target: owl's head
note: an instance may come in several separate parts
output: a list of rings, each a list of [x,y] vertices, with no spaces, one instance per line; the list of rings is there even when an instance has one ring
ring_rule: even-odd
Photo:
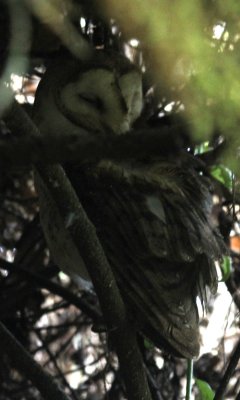
[[[101,51],[96,51],[95,56],[93,60],[85,63],[72,59],[61,60],[61,63],[56,62],[48,68],[39,85],[36,95],[34,110],[34,119],[42,133],[53,135],[75,133],[82,131],[88,131],[106,134],[122,134],[130,130],[133,123],[140,115],[142,108],[142,80],[140,71],[124,57],[112,52],[108,53]]]

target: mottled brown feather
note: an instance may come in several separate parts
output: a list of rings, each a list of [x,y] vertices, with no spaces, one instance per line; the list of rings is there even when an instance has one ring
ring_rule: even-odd
[[[149,165],[123,166],[107,162],[102,162],[96,166],[83,167],[71,174],[71,178],[78,194],[90,218],[97,228],[97,233],[112,267],[121,292],[139,329],[156,345],[165,348],[174,354],[190,358],[197,356],[199,352],[198,310],[196,304],[196,296],[206,301],[206,285],[214,292],[217,285],[215,261],[220,260],[225,249],[222,239],[210,219],[211,205],[211,197],[208,180],[192,167],[187,169],[172,162],[156,162]]]

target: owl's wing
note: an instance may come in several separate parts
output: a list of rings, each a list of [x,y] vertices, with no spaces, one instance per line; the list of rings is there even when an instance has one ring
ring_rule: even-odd
[[[99,167],[87,169],[77,184],[73,183],[78,194],[90,218],[96,227],[98,235],[108,258],[123,296],[139,329],[156,345],[176,354],[191,358],[198,355],[199,349],[198,316],[195,296],[199,295],[204,301],[206,285],[215,290],[217,283],[215,261],[221,258],[224,248],[223,242],[217,231],[213,228],[210,217],[211,203],[208,182],[193,169],[187,171],[172,164],[157,163],[149,168],[128,169],[108,163],[102,163]]]

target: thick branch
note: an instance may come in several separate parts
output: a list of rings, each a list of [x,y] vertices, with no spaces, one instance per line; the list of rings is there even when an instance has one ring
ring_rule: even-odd
[[[35,362],[29,354],[24,348],[12,335],[0,321],[0,351],[2,355],[5,354],[8,356],[13,367],[15,368],[21,373],[28,379],[32,381],[39,391],[45,400],[51,400],[55,399],[60,400],[70,400],[70,397],[65,394],[58,386],[53,380],[53,378],[45,372],[44,372],[42,367]]]
[[[88,219],[71,185],[62,168],[58,165],[48,167],[42,166],[37,166],[37,172],[51,196],[63,220],[67,221],[69,217],[69,212],[74,215],[74,222],[69,229],[72,239],[77,246],[92,280],[99,299],[100,303],[107,326],[113,340],[123,374],[129,400],[147,400],[151,399],[143,364],[140,352],[137,343],[135,329],[129,321],[125,306],[120,294],[107,259],[100,244],[96,235],[95,228]]]
[[[60,165],[55,165],[46,167],[42,163],[36,167],[38,179],[42,180],[43,184],[51,197],[63,221],[69,220],[69,211],[74,217],[74,223],[70,226],[69,231],[72,240],[79,251],[93,282],[103,313],[110,334],[111,334],[119,360],[123,375],[127,393],[129,400],[150,400],[151,398],[145,373],[143,363],[137,342],[135,329],[129,321],[125,306],[120,294],[107,259],[100,244],[96,235],[95,228],[88,219],[68,179]],[[19,133],[24,140],[29,138],[35,145],[31,150],[31,156],[33,161],[38,161],[39,150],[37,144],[39,136],[37,129],[30,119],[16,103],[10,109],[6,118],[9,127],[15,131],[18,129]],[[54,143],[54,149],[58,145]],[[43,148],[39,148],[42,154]]]
[[[51,163],[70,161],[77,161],[96,160],[106,158],[114,160],[123,160],[141,158],[148,155],[159,156],[177,152],[182,148],[183,140],[179,134],[182,133],[184,136],[183,128],[178,125],[171,127],[166,126],[156,129],[145,129],[133,131],[128,134],[124,135],[108,137],[104,137],[86,132],[86,135],[72,135],[60,136],[49,133],[49,136],[45,137],[41,136],[39,131],[24,110],[14,101],[4,118],[7,125],[16,136],[7,140],[0,140],[0,158],[3,165],[23,165],[40,162]]]

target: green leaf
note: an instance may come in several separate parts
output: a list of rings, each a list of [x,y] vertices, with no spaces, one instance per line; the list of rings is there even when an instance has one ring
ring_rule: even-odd
[[[208,383],[202,380],[198,379],[195,380],[197,387],[198,387],[200,396],[200,400],[213,400],[215,393],[211,388]]]
[[[223,259],[223,261],[220,266],[222,274],[222,278],[221,278],[220,282],[225,282],[229,277],[232,271],[232,260],[230,256],[224,256]]]
[[[153,343],[147,339],[145,337],[144,339],[144,345],[147,350],[152,350],[154,347]]]
[[[205,153],[211,150],[212,150],[212,148],[209,143],[209,141],[206,141],[196,146],[195,147],[194,152],[195,156],[196,154],[200,154]]]
[[[231,191],[232,191],[233,180],[234,176],[232,171],[230,169],[223,165],[218,165],[211,167],[211,171],[210,169],[211,174],[215,179],[219,181]]]

